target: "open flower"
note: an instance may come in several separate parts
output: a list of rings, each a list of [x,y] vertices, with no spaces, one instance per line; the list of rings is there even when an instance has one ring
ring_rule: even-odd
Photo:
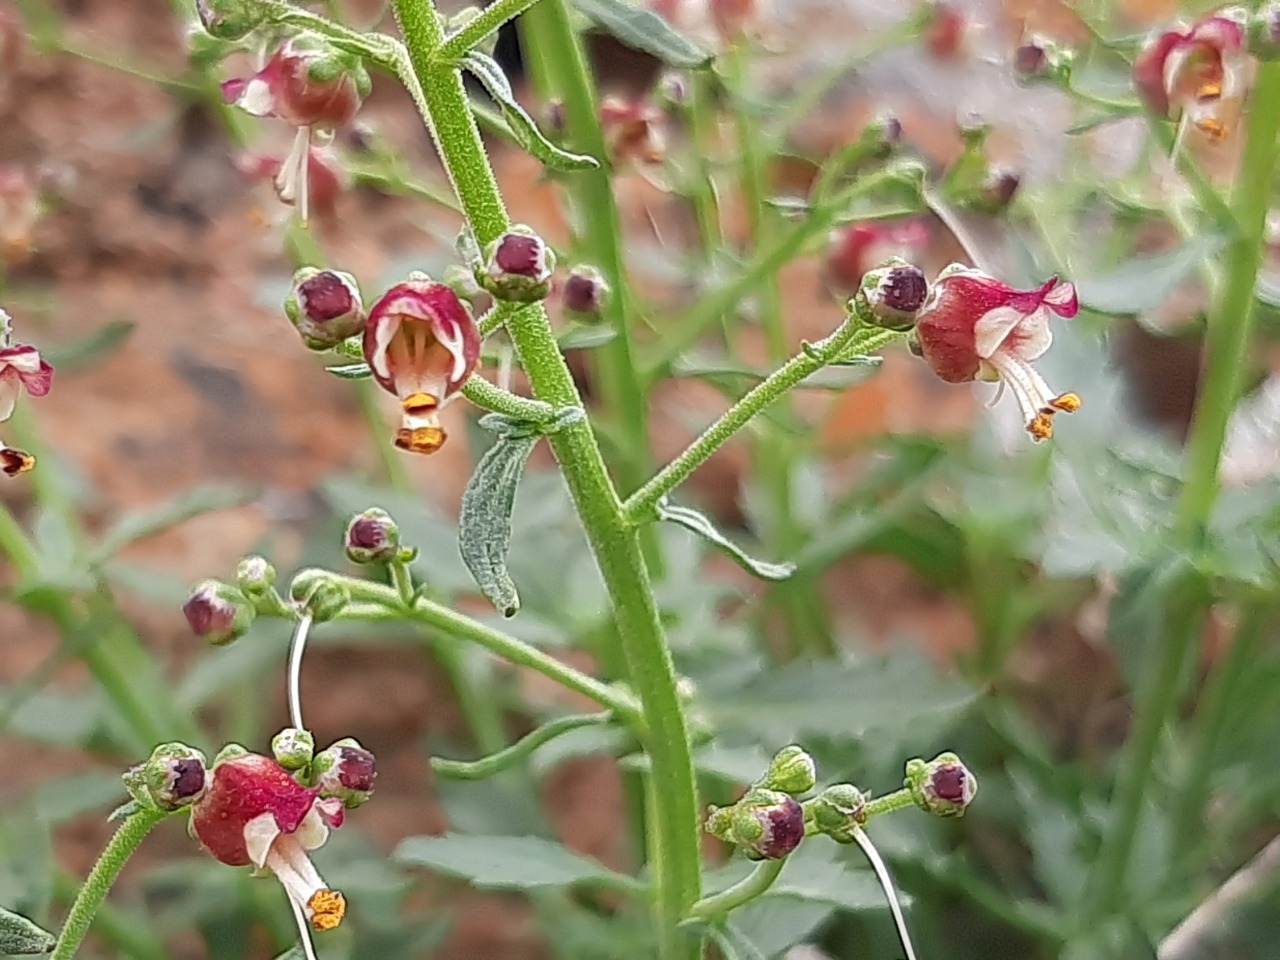
[[[12,415],[19,393],[24,390],[33,397],[43,397],[49,392],[53,374],[53,367],[45,361],[34,346],[8,343],[7,337],[0,337],[0,422],[7,420]],[[0,310],[0,331],[7,330],[7,316]]]
[[[998,381],[1011,390],[1019,403],[1029,434],[1038,441],[1052,436],[1052,419],[1057,412],[1074,412],[1082,403],[1077,393],[1054,393],[1031,364],[1051,346],[1050,313],[1069,319],[1079,311],[1075,286],[1055,276],[1036,289],[1021,292],[975,268],[952,264],[939,275],[917,317],[916,332],[920,354],[939,378],[954,383],[978,380]]]
[[[358,58],[332,48],[324,38],[313,34],[299,34],[281,45],[261,69],[250,77],[227,80],[222,85],[223,98],[254,115],[280,118],[298,129],[293,146],[274,176],[275,189],[283,202],[297,204],[301,218],[307,219],[310,193],[308,182],[312,162],[311,145],[315,132],[327,134],[351,122],[370,88],[368,75]]]
[[[0,439],[0,472],[10,477],[16,476],[33,469],[36,463],[35,457],[25,451],[8,446]]]
[[[323,221],[330,223],[336,221],[338,196],[348,187],[348,176],[330,149],[311,145],[307,151],[306,172],[306,194],[303,205]],[[250,181],[270,180],[282,204],[298,206],[299,194],[280,189],[282,185],[291,186],[280,177],[287,161],[281,157],[265,154],[244,154],[236,160],[237,169]]]
[[[654,165],[662,162],[666,155],[665,116],[659,107],[645,99],[624,98],[616,96],[606,96],[599,106],[600,121],[611,162],[619,166],[629,163]]]
[[[1229,119],[1245,93],[1250,63],[1245,47],[1244,23],[1227,10],[1201,18],[1188,28],[1166,30],[1151,39],[1135,61],[1133,68],[1134,82],[1146,102],[1156,112],[1173,117],[1180,116],[1215,141],[1225,139],[1230,129]]]
[[[418,274],[392,288],[371,307],[363,339],[364,357],[380,387],[400,398],[403,419],[394,441],[397,447],[411,452],[433,453],[446,441],[446,435],[439,422],[438,411],[467,380],[479,360],[480,336],[471,313],[451,287]]]
[[[345,900],[342,894],[327,887],[306,853],[324,844],[330,828],[341,824],[345,809],[338,798],[321,799],[319,788],[302,786],[273,758],[225,749],[211,771],[206,792],[192,807],[191,832],[219,862],[234,866],[250,865],[273,873],[283,886],[296,919],[307,958],[316,960],[309,930],[329,930],[339,925],[345,913]]]

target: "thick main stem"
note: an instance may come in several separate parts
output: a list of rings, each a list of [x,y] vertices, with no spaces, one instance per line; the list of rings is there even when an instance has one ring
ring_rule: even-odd
[[[697,802],[688,733],[676,686],[676,678],[636,535],[627,525],[589,423],[585,420],[556,433],[550,440],[609,592],[624,653],[646,725],[645,742],[660,803],[653,812],[657,856],[651,862],[660,953],[665,959],[694,956],[698,948],[677,929],[681,918],[700,893],[700,858]],[[480,244],[495,240],[509,227],[509,221],[470,110],[460,75],[453,66],[432,59],[443,37],[432,5],[424,0],[393,0],[437,145]],[[537,398],[558,406],[580,406],[580,398],[540,304],[514,311],[507,325]]]
[[[163,818],[164,814],[157,811],[144,810],[134,814],[124,821],[103,852],[77,895],[49,960],[70,960],[85,936],[95,915],[108,893],[124,864],[151,828]]]

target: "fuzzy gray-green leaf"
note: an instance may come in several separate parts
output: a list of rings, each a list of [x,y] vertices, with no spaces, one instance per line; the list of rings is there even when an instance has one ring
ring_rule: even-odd
[[[590,156],[568,152],[551,143],[541,132],[533,120],[516,99],[510,84],[500,66],[489,56],[473,50],[460,60],[460,65],[478,79],[498,105],[514,138],[519,145],[547,167],[562,171],[575,171],[599,167],[599,162]]]
[[[516,491],[526,463],[538,439],[537,435],[501,435],[482,457],[463,494],[460,518],[459,545],[462,558],[481,591],[504,616],[511,617],[520,609],[518,593],[508,571],[506,562],[511,540],[512,524],[511,518]]]
[[[708,66],[712,58],[711,54],[695,44],[674,29],[660,15],[624,0],[573,0],[574,6],[597,25],[629,47],[652,55],[671,67],[679,69],[698,69]]]
[[[772,581],[787,580],[795,572],[795,563],[773,563],[753,558],[719,531],[707,517],[693,509],[672,505],[664,500],[658,504],[657,509],[659,518],[682,526],[716,546],[748,572],[761,579]]]
[[[21,956],[46,954],[51,952],[56,942],[56,936],[25,917],[0,907],[0,955]]]

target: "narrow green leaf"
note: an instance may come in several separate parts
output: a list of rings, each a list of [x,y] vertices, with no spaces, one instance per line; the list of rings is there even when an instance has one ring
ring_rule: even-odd
[[[565,151],[549,141],[541,132],[533,120],[519,103],[502,69],[491,57],[472,50],[459,61],[460,65],[476,77],[499,106],[515,141],[524,149],[549,168],[562,171],[573,171],[597,168],[600,164],[595,158]]]
[[[623,0],[573,0],[574,6],[597,25],[626,45],[636,50],[651,54],[669,66],[679,69],[697,69],[707,67],[712,59],[712,54],[698,46],[675,30],[658,14]]]
[[[0,955],[20,956],[46,954],[51,952],[56,942],[56,936],[25,917],[0,907]]]
[[[368,364],[361,362],[357,363],[326,367],[326,371],[344,380],[360,380],[367,379],[372,376],[372,372]]]
[[[63,375],[72,370],[88,367],[104,359],[120,347],[133,331],[135,324],[129,321],[120,320],[110,322],[82,338],[71,343],[50,348],[44,351],[45,357]]]
[[[707,517],[693,509],[672,505],[664,499],[657,507],[659,519],[676,523],[711,543],[740,565],[746,571],[761,579],[772,581],[780,581],[788,578],[795,572],[795,565],[789,562],[775,563],[758,560],[752,557],[722,534]]]
[[[616,329],[610,326],[600,325],[579,325],[570,328],[557,337],[557,343],[562,351],[594,349],[610,342],[617,337],[618,333]]]
[[[212,484],[198,487],[158,506],[126,514],[105,533],[91,554],[90,564],[95,566],[108,560],[125,547],[138,540],[164,531],[185,521],[204,514],[246,504],[256,496],[256,492],[245,488]]]
[[[459,525],[459,548],[463,560],[482,592],[505,617],[512,617],[518,612],[520,604],[518,593],[507,569],[507,557],[510,547],[515,494],[526,463],[538,439],[537,435],[522,435],[520,431],[514,431],[509,435],[501,435],[481,459],[463,494]]]
[[[393,852],[393,859],[404,865],[426,867],[436,871],[465,879],[478,888],[529,890],[565,887],[577,884],[588,884],[634,891],[641,885],[633,878],[614,872],[551,841],[531,836],[505,836],[447,834],[439,837],[423,836],[406,838]]]
[[[1159,254],[1131,259],[1110,270],[1077,280],[1076,284],[1081,304],[1091,310],[1102,313],[1118,315],[1134,315],[1148,312],[1163,303],[1179,284],[1201,263],[1214,256],[1223,247],[1224,239],[1217,233],[1195,238],[1174,250]]]
[[[108,814],[107,821],[112,822],[122,821],[142,810],[141,805],[135,800],[132,799],[117,807]]]

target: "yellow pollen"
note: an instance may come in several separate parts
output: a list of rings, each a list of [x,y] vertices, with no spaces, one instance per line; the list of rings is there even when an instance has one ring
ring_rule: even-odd
[[[1082,406],[1082,401],[1079,395],[1073,392],[1068,392],[1062,394],[1055,398],[1050,402],[1050,406],[1055,410],[1070,413],[1077,411]]]
[[[425,454],[433,453],[441,447],[447,438],[445,431],[438,427],[421,427],[413,429],[402,428],[397,431],[394,440],[395,447],[409,452]]]
[[[1226,125],[1217,119],[1208,117],[1196,120],[1194,124],[1196,128],[1208,136],[1211,141],[1217,143],[1223,141],[1228,136],[1228,129]]]
[[[1040,411],[1027,425],[1027,431],[1036,442],[1051,438],[1053,434],[1053,428],[1052,423],[1053,411]]]
[[[1222,92],[1222,87],[1221,83],[1215,80],[1209,80],[1202,83],[1196,92],[1196,98],[1202,102],[1219,99]]]
[[[439,407],[439,401],[434,395],[423,392],[416,392],[402,399],[402,407],[405,413],[411,415],[426,415]]]
[[[314,929],[322,932],[336,928],[341,922],[345,914],[346,907],[345,898],[340,892],[322,888],[315,893],[307,902],[307,907],[312,913],[310,922]]]
[[[23,451],[11,450],[3,451],[3,472],[8,476],[15,476],[32,470],[36,464],[36,458],[30,454]]]

